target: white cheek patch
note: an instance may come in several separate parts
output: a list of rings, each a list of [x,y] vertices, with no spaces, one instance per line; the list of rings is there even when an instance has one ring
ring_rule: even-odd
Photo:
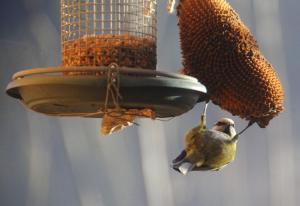
[[[230,133],[233,138],[236,134],[237,134],[235,128],[231,126],[230,127]]]
[[[211,128],[214,130],[222,132],[225,130],[224,126],[219,126],[215,125]]]

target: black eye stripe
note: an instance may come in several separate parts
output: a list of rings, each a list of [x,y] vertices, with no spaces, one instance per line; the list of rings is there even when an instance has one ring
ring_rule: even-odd
[[[223,122],[222,122],[217,122],[216,125],[218,126],[222,126],[227,124]]]
[[[234,127],[236,125],[232,124],[229,124],[225,122],[217,122],[215,125],[219,126],[230,125]]]

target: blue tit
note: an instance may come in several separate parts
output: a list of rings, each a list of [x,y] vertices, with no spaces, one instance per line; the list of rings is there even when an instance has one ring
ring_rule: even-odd
[[[206,113],[207,103],[203,113],[201,116],[200,124],[192,129],[186,134],[185,139],[185,148],[182,152],[177,158],[173,160],[172,165],[173,169],[185,175],[191,171],[210,170],[217,171],[221,169],[227,165],[234,160],[236,153],[236,148],[238,137],[235,130],[234,120],[227,118],[222,118],[216,123],[215,123],[211,129],[206,129]]]

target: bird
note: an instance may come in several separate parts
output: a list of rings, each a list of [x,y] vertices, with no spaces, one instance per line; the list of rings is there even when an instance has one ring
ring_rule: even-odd
[[[233,120],[229,118],[221,118],[213,125],[211,129],[206,129],[206,117],[207,103],[203,112],[201,115],[200,124],[193,128],[186,134],[185,139],[185,148],[177,158],[172,161],[172,165],[173,169],[185,175],[192,171],[206,171],[208,170],[217,171],[221,169],[230,163],[235,159],[237,144],[239,135],[247,129],[249,125],[242,131],[237,135],[235,128],[235,124]]]

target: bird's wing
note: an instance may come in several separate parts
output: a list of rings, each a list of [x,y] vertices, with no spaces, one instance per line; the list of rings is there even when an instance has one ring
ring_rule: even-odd
[[[204,134],[204,138],[208,137],[216,140],[217,141],[226,141],[231,139],[231,137],[225,133],[218,131],[210,129],[211,130],[207,130]]]
[[[208,160],[212,160],[212,158],[217,157],[222,154],[223,148],[223,144],[226,144],[227,141],[230,140],[230,136],[222,132],[217,131],[213,130],[209,130],[205,132],[204,136],[203,141],[205,141],[203,149],[203,153],[206,154],[205,159]]]

